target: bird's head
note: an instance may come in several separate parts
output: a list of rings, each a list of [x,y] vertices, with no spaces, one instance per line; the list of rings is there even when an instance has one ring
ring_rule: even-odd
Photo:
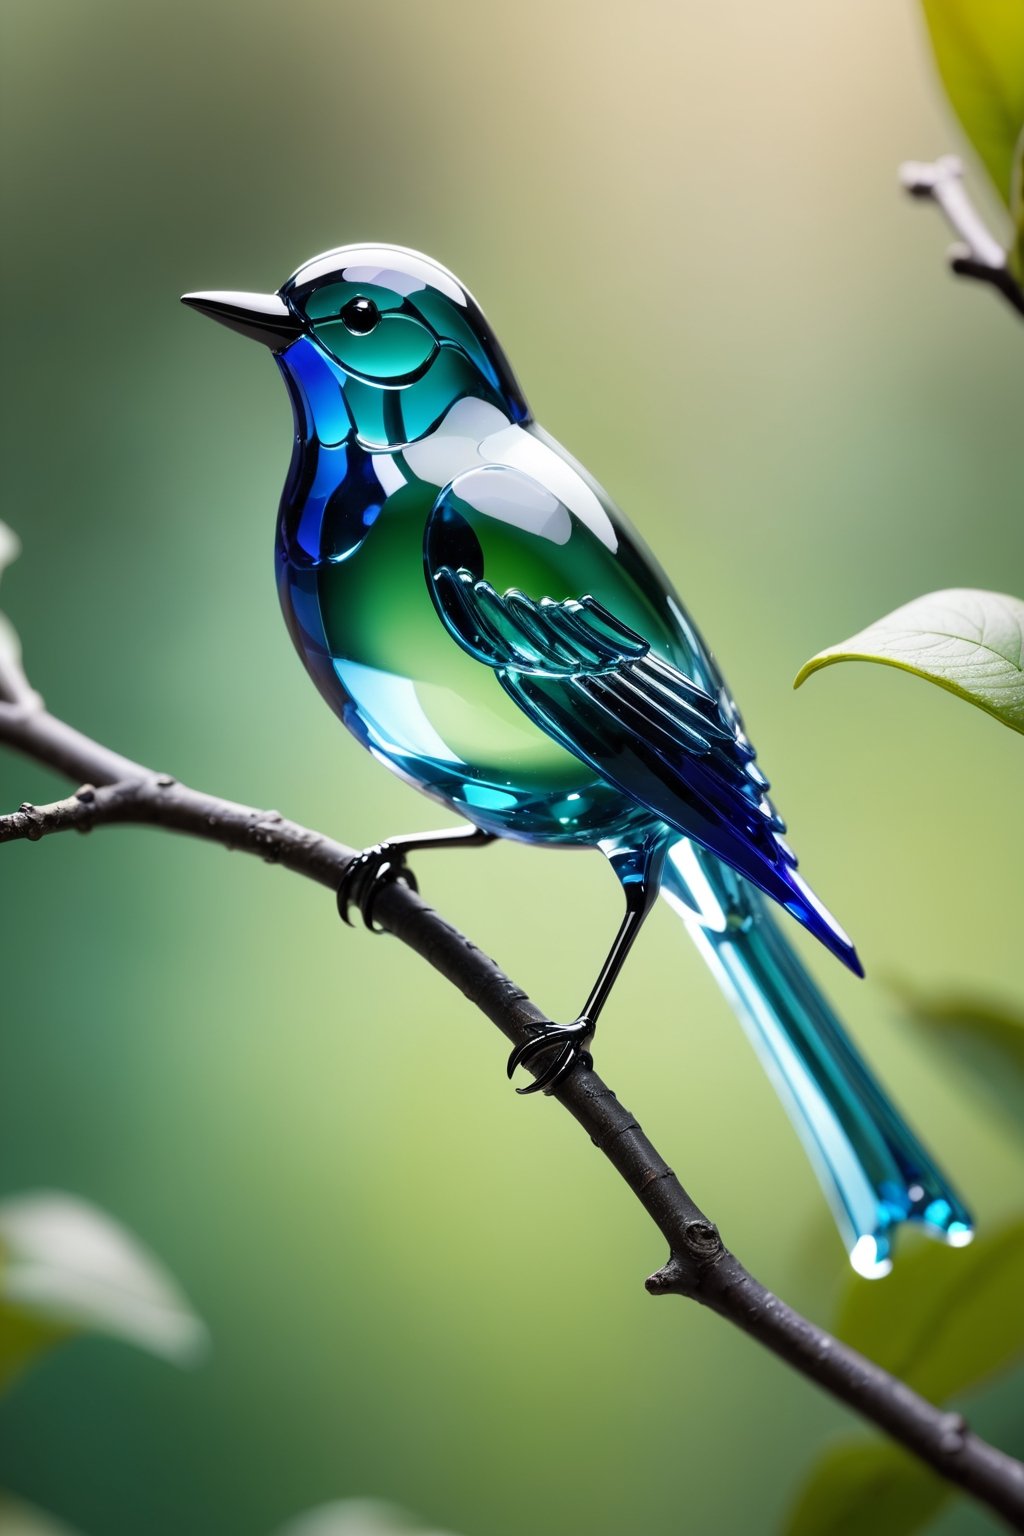
[[[514,422],[528,419],[528,408],[509,365],[474,298],[451,273],[430,258],[402,247],[354,245],[335,249],[303,264],[274,295],[227,292],[203,292],[184,295],[182,301],[241,333],[268,345],[276,355],[311,426],[321,441],[339,441],[339,389],[349,422],[365,447],[387,449],[417,440],[436,428],[455,401],[473,395],[500,406]]]

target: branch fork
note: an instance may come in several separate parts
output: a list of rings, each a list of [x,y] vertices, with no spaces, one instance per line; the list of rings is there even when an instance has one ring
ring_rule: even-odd
[[[965,186],[963,164],[957,156],[947,155],[934,162],[905,162],[900,169],[900,181],[907,193],[917,199],[935,202],[959,239],[947,251],[949,266],[956,275],[984,282],[995,287],[1017,312],[1024,316],[1024,291],[1009,270],[1006,252],[989,230],[971,200]]]

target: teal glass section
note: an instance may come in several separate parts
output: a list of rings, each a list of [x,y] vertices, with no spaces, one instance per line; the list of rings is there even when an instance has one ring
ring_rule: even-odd
[[[972,1220],[939,1167],[886,1095],[844,1031],[835,1014],[780,931],[760,893],[735,878],[720,862],[689,842],[673,847],[665,868],[662,892],[684,919],[698,947],[731,1002],[792,1119],[827,1194],[857,1272],[876,1279],[891,1268],[894,1229],[903,1221],[915,1221],[956,1247],[971,1241]]]

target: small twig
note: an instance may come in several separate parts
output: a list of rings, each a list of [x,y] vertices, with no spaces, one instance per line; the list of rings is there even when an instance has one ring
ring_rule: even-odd
[[[1019,314],[1024,315],[1024,291],[1009,271],[1006,253],[987,227],[971,201],[963,181],[963,165],[956,156],[945,156],[932,163],[906,162],[900,168],[901,185],[914,197],[936,202],[959,239],[948,251],[949,266],[957,275],[986,282],[995,287]]]
[[[787,1306],[751,1276],[722,1241],[715,1225],[702,1213],[635,1120],[593,1070],[576,1069],[552,1095],[576,1119],[640,1201],[669,1244],[669,1262],[646,1281],[651,1294],[677,1294],[701,1303],[738,1327],[927,1463],[935,1472],[1005,1517],[1015,1529],[1024,1531],[1024,1466],[975,1435],[959,1415],[941,1412],[900,1381]],[[0,819],[0,841],[37,840],[72,829],[82,832],[117,823],[150,824],[260,856],[336,891],[354,850],[270,811],[261,811],[188,788],[168,775],[154,773],[92,741],[38,707],[34,712],[0,703],[0,740],[37,761],[89,783],[68,798],[45,806],[27,805]],[[374,919],[444,975],[515,1044],[530,1038],[547,1020],[518,987],[488,958],[400,882],[386,887],[375,902]]]

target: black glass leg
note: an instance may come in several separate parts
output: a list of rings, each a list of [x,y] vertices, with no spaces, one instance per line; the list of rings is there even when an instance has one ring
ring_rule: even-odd
[[[627,956],[656,898],[659,886],[657,878],[649,879],[636,878],[623,883],[627,905],[626,912],[594,985],[578,1018],[572,1024],[544,1026],[535,1037],[516,1048],[508,1059],[507,1072],[510,1079],[518,1066],[530,1066],[534,1061],[551,1055],[549,1064],[528,1087],[516,1089],[519,1094],[526,1095],[541,1091],[550,1094],[578,1062],[588,1068],[594,1064],[589,1049],[598,1018],[610,994]]]
[[[480,847],[495,841],[495,834],[485,832],[471,824],[461,827],[433,832],[415,833],[393,838],[363,850],[348,866],[338,888],[337,899],[339,914],[346,923],[351,923],[349,909],[356,906],[367,928],[374,929],[373,908],[376,898],[385,886],[401,879],[414,890],[418,890],[418,883],[406,860],[407,854],[415,850],[455,847]]]

